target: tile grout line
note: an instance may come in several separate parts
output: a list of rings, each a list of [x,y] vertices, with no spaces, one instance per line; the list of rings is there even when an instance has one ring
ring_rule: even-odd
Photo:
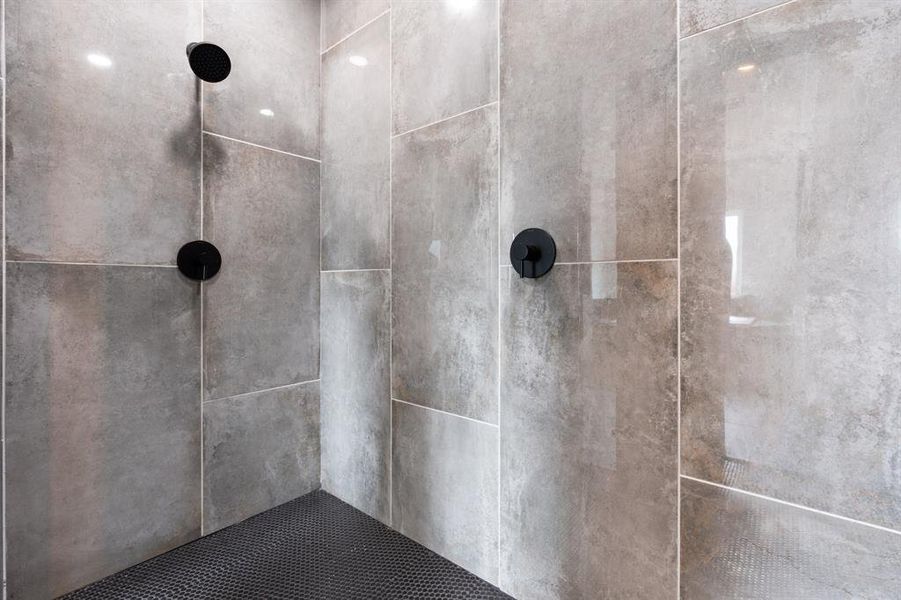
[[[499,425],[495,424],[450,412],[419,404],[398,399],[392,397],[392,401],[434,412],[462,419],[482,425],[484,425],[495,429],[499,429]]]
[[[321,159],[318,159],[266,146],[248,141],[239,139],[205,130],[202,130],[203,134],[234,142],[243,144],[258,148],[310,161],[318,163],[321,163]]]
[[[324,50],[320,50],[320,56],[324,55],[349,39],[390,12],[390,7],[384,11],[369,21],[368,21]],[[320,25],[320,37],[322,37],[322,28]]]
[[[199,335],[199,368],[200,433],[200,533],[202,538],[205,528],[204,500],[205,502],[204,485],[205,476],[204,465],[205,458],[204,447],[205,443],[204,432],[204,388],[205,384],[204,371],[204,302],[205,298],[203,281],[199,281],[200,318]],[[197,78],[199,87],[200,121],[200,187],[199,191],[200,239],[204,239],[204,109],[204,83]],[[200,0],[200,37],[202,42],[204,36],[205,1]]]
[[[675,594],[676,600],[681,600],[681,527],[682,523],[681,502],[682,495],[681,486],[681,405],[682,399],[681,344],[682,327],[681,312],[681,172],[681,45],[680,37],[681,7],[682,0],[676,0],[675,21],[676,81],[676,235],[676,284],[677,288],[676,303],[676,365],[677,369],[676,388],[676,474],[676,558],[675,563],[676,587]]]
[[[75,266],[121,267],[150,268],[168,268],[175,269],[178,265],[161,264],[155,265],[151,264],[113,263],[91,262],[58,261],[38,260],[17,260],[16,259],[3,261],[7,263],[20,264],[37,264],[52,265]]]
[[[245,392],[228,396],[213,398],[202,401],[204,405],[216,402],[249,396],[262,393],[265,393],[282,390],[312,383],[320,382],[322,378],[315,378],[317,379],[306,380],[267,388]]]
[[[372,272],[390,272],[391,268],[364,268],[360,269],[338,269],[320,270],[321,273],[349,273]]]
[[[2,70],[2,108],[0,134],[2,141],[2,149],[0,149],[0,172],[2,172],[2,191],[0,191],[0,204],[2,204],[2,231],[0,231],[0,255],[3,259],[0,265],[0,289],[2,296],[0,303],[0,354],[0,404],[0,457],[2,457],[2,473],[0,473],[0,502],[2,502],[2,514],[0,514],[0,527],[2,527],[2,540],[0,540],[0,586],[0,598],[7,599],[7,556],[8,550],[7,539],[8,535],[7,518],[7,493],[6,482],[7,478],[6,425],[7,329],[7,276],[6,247],[7,243],[6,228],[6,118],[7,88],[6,57],[6,0],[0,0],[0,35],[3,41],[3,48],[0,48],[0,70]]]
[[[496,307],[497,313],[497,329],[496,336],[497,354],[496,361],[497,411],[497,423],[498,427],[497,444],[497,562],[496,587],[501,588],[501,574],[502,556],[501,539],[502,535],[501,520],[502,477],[501,430],[501,404],[502,390],[501,385],[502,371],[501,301],[500,268],[494,278],[497,289]],[[501,151],[501,19],[500,0],[496,4],[496,16],[497,36],[496,43],[497,63],[496,68],[497,102],[497,188],[496,225],[496,252],[501,256],[501,231],[500,222],[502,195]]]
[[[388,125],[387,138],[389,159],[388,168],[388,189],[389,211],[388,236],[389,266],[389,315],[389,380],[388,384],[389,392],[388,396],[389,412],[389,453],[388,458],[389,526],[394,527],[393,510],[393,460],[394,456],[393,445],[393,384],[393,326],[394,322],[393,315],[394,282],[393,265],[393,225],[394,221],[393,202],[393,140],[392,136],[393,126],[393,13],[391,13],[391,2],[389,2],[388,17],[389,34],[388,39]]]
[[[828,517],[893,534],[901,536],[901,531],[872,523],[833,513],[807,506],[787,501],[742,489],[683,474],[680,477],[684,479],[729,491],[767,501]]]
[[[678,262],[679,258],[665,258],[661,259],[635,259],[613,260],[583,261],[555,262],[553,266],[574,266],[583,265],[606,264],[618,264],[641,263],[672,262]],[[512,265],[508,263],[500,263],[498,267],[505,268],[512,268]]]
[[[492,106],[499,102],[496,100],[473,108],[439,119],[417,127],[392,135],[392,138],[398,138],[420,130],[428,128],[451,120]]]
[[[679,38],[680,41],[696,37],[715,30],[726,27],[756,16],[772,11],[793,3],[797,0],[787,0],[780,3],[751,13],[708,28]],[[677,28],[677,36],[681,35],[681,31]]]

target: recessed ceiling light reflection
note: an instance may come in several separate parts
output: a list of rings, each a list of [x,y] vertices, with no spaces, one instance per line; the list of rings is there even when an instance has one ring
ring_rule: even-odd
[[[90,64],[99,68],[108,68],[112,66],[112,60],[108,57],[104,55],[96,53],[90,53],[87,55],[87,59]]]
[[[754,64],[746,64],[739,66],[737,70],[740,72],[748,72],[752,71],[756,69],[756,65]]]
[[[274,113],[271,109],[265,108],[261,109],[260,109],[259,113],[264,116],[269,117],[274,117]]]
[[[365,57],[357,55],[349,56],[349,62],[354,65],[360,67],[364,67],[368,65],[368,61]]]

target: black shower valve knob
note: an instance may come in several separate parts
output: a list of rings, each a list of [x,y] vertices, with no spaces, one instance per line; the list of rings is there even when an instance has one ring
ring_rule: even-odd
[[[511,264],[521,278],[538,278],[550,271],[554,264],[556,256],[556,246],[554,240],[546,231],[536,228],[531,228],[522,231],[514,238],[510,251]]]
[[[205,281],[216,275],[221,268],[221,256],[217,248],[212,244],[203,240],[197,240],[185,244],[179,251],[177,257],[177,265],[179,270],[185,277],[197,281]]]

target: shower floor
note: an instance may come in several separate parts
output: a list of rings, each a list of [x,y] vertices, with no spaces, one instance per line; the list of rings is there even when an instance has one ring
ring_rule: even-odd
[[[323,491],[316,491],[89,585],[63,597],[70,600],[186,599],[314,599],[331,600],[354,599],[511,599],[497,588]]]

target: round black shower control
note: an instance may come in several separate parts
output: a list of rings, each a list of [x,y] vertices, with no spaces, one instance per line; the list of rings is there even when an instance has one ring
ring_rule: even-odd
[[[552,237],[544,230],[537,228],[530,228],[522,231],[514,238],[510,251],[511,264],[521,278],[538,278],[549,272],[555,263],[556,255],[556,246]]]
[[[177,257],[177,265],[181,273],[187,278],[198,281],[208,280],[217,274],[221,266],[221,256],[217,248],[211,243],[201,240],[186,243],[179,251]]]

